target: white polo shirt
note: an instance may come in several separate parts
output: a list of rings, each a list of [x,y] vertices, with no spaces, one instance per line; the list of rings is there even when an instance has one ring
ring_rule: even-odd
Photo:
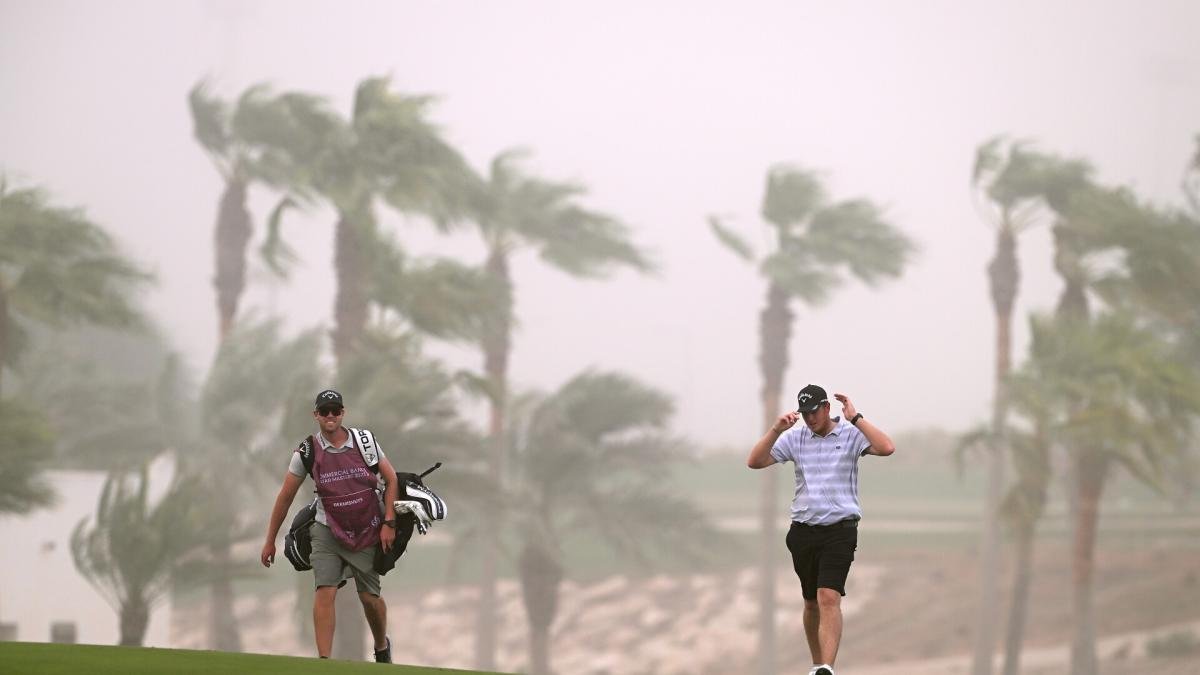
[[[869,441],[856,427],[839,418],[834,418],[835,427],[825,436],[816,435],[802,422],[781,434],[772,448],[771,455],[780,464],[791,460],[795,465],[795,492],[791,510],[792,521],[813,525],[825,525],[851,518],[861,518],[862,514],[858,499],[857,472],[858,459],[870,446]]]

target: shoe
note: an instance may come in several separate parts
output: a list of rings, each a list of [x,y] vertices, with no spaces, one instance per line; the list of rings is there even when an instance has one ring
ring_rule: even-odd
[[[822,666],[817,668],[813,671],[813,675],[835,675],[830,667]]]
[[[392,663],[390,637],[385,637],[386,645],[384,649],[374,651],[374,655],[376,663]]]

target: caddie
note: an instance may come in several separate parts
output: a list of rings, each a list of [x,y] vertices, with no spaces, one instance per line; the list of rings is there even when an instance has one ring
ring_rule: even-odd
[[[317,496],[315,521],[311,527],[312,549],[310,559],[315,579],[315,594],[313,614],[316,646],[319,658],[329,658],[332,649],[335,621],[335,598],[338,588],[352,575],[374,642],[375,661],[391,663],[391,644],[387,634],[387,607],[380,593],[380,576],[373,568],[377,544],[389,552],[395,540],[396,517],[394,507],[398,489],[397,473],[369,430],[343,427],[345,411],[343,396],[330,388],[316,396],[313,414],[320,433],[307,437],[293,453],[280,490],[273,506],[261,555],[261,563],[269,568],[275,559],[277,537],[287,511],[307,475],[313,476]],[[386,487],[381,505],[378,491],[381,481]]]

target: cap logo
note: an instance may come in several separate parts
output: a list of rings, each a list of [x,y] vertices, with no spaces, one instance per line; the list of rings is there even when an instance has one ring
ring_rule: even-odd
[[[331,391],[326,391],[320,396],[324,399],[337,399],[337,394]]]

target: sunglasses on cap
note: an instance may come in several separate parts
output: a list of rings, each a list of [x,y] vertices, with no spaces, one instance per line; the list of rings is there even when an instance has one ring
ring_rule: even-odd
[[[332,407],[330,408],[320,408],[315,411],[318,416],[323,417],[336,417],[342,415],[345,409],[341,407]]]

